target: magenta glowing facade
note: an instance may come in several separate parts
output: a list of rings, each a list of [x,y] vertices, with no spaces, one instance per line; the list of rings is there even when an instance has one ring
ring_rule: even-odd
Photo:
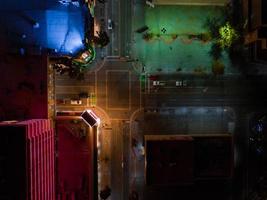
[[[54,131],[53,126],[50,120],[40,119],[36,120],[31,120],[13,123],[0,123],[0,146],[6,151],[1,151],[1,171],[4,173],[1,173],[1,181],[0,199],[40,200],[55,200],[55,193],[54,146]]]

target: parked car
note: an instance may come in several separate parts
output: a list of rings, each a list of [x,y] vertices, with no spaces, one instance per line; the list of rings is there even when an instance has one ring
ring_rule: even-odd
[[[165,82],[163,81],[153,81],[153,86],[164,86],[165,84]]]
[[[185,80],[178,80],[180,81],[176,81],[175,84],[177,87],[183,87],[181,86],[186,87],[187,85],[187,81]]]
[[[182,81],[176,81],[175,85],[178,87],[182,86]]]
[[[70,101],[70,104],[73,105],[81,105],[82,104],[82,100],[76,99],[78,100],[74,100],[74,99]]]
[[[114,27],[114,22],[110,19],[108,19],[108,30],[112,30]]]

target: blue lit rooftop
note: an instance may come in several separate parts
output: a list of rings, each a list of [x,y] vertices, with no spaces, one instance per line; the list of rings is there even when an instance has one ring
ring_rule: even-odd
[[[1,2],[0,15],[0,23],[1,27],[0,34],[0,41],[6,41],[7,45],[4,47],[9,49],[9,51],[14,51],[14,49],[33,49],[37,51],[46,49],[59,54],[74,54],[83,47],[84,34],[87,28],[92,21],[88,10],[85,5],[83,5],[81,1],[61,0],[30,0],[28,1],[12,0]]]

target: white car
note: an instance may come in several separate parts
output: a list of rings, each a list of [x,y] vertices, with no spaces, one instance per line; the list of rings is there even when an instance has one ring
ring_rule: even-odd
[[[113,28],[114,23],[113,22],[111,19],[108,19],[108,30],[112,30]]]
[[[181,86],[186,87],[187,85],[187,81],[186,80],[182,80],[180,81],[176,81],[175,84],[177,87],[183,87]]]
[[[182,87],[183,82],[181,81],[176,81],[176,86],[180,87],[181,85]]]
[[[82,100],[71,100],[70,103],[72,105],[81,105],[82,104]]]
[[[165,84],[165,82],[161,81],[153,81],[153,86],[164,86]]]

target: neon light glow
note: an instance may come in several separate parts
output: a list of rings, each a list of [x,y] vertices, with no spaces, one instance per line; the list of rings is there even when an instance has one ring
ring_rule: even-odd
[[[84,36],[83,29],[84,25],[83,24],[82,16],[81,12],[74,12],[70,13],[65,11],[61,11],[50,10],[46,11],[47,31],[47,46],[52,49],[58,49],[58,52],[63,53],[75,53],[77,52],[84,47],[82,41]]]
[[[98,126],[100,123],[100,118],[91,110],[85,110],[81,115],[82,118],[87,125],[91,127],[96,126]]]
[[[228,48],[232,45],[233,41],[237,39],[238,37],[238,35],[233,27],[228,23],[227,23],[219,29],[220,39],[219,38],[219,43],[222,48]]]

